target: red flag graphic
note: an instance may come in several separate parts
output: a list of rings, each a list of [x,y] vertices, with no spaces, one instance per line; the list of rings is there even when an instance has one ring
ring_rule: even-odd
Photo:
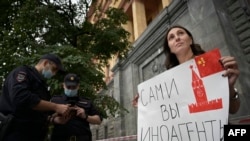
[[[194,58],[199,71],[200,75],[201,78],[221,71],[224,70],[224,69],[220,62],[219,61],[220,57],[221,59],[221,55],[218,48],[216,48],[212,50],[208,52],[207,52],[204,54],[197,56]]]

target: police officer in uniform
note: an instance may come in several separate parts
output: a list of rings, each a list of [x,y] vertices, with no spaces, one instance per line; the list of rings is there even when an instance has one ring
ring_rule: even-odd
[[[50,102],[51,97],[45,79],[48,79],[55,75],[59,71],[64,71],[61,61],[59,57],[53,54],[46,54],[41,57],[39,61],[35,66],[30,66],[24,65],[16,68],[10,72],[5,81],[3,87],[3,91],[0,97],[0,112],[5,115],[12,114],[14,117],[12,124],[8,132],[5,136],[4,141],[43,141],[46,136],[48,127],[47,124],[48,113],[52,111],[56,113],[61,116],[67,116],[69,113],[69,105],[62,104],[58,104]]]
[[[51,137],[51,141],[92,141],[92,136],[90,128],[90,124],[101,124],[102,120],[102,119],[99,113],[95,108],[91,101],[91,100],[85,98],[81,96],[78,96],[78,92],[80,85],[79,83],[80,81],[79,77],[76,74],[70,73],[65,76],[63,85],[64,89],[64,94],[59,96],[56,96],[52,97],[51,101],[56,103],[65,104],[70,104],[71,106],[71,118],[64,124],[58,124],[59,117],[52,118],[52,122],[54,123],[54,126]]]

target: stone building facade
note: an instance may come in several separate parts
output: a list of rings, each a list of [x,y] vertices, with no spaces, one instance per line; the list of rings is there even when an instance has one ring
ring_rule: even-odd
[[[230,120],[250,115],[250,29],[250,0],[173,0],[173,2],[161,0],[144,0],[144,2],[158,2],[157,7],[163,6],[162,10],[155,14],[152,19],[143,9],[143,1],[137,0],[128,0],[130,1],[139,3],[127,5],[127,9],[131,8],[130,13],[134,19],[132,19],[129,27],[134,27],[136,24],[138,29],[144,27],[143,32],[137,34],[133,34],[133,48],[126,59],[122,60],[117,60],[112,69],[112,78],[108,84],[109,90],[101,93],[105,94],[107,93],[111,95],[130,112],[115,118],[105,119],[100,126],[92,126],[93,140],[100,140],[117,137],[137,135],[137,110],[130,104],[137,92],[137,85],[146,80],[165,71],[164,65],[163,65],[165,57],[163,53],[163,42],[166,30],[173,24],[177,24],[182,25],[189,29],[193,34],[195,42],[201,44],[202,48],[206,50],[212,49],[216,47],[219,48],[223,56],[228,55],[235,56],[238,62],[240,71],[240,75],[236,85],[240,93],[241,105],[240,110],[235,114],[230,116]],[[139,23],[139,21],[147,21],[143,23]],[[136,28],[130,28],[135,32]],[[137,17],[138,22],[134,23]],[[129,139],[133,141],[137,139]]]

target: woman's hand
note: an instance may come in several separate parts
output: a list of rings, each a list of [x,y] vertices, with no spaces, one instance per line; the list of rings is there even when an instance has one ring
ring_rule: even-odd
[[[220,60],[223,67],[224,67],[226,71],[223,75],[224,76],[228,76],[229,80],[229,85],[230,89],[231,87],[233,88],[236,81],[238,77],[240,72],[239,73],[238,65],[234,57],[230,56],[224,56],[223,58],[222,56]]]
[[[139,95],[138,93],[134,98],[132,102],[133,107],[137,108],[138,107],[138,103]]]
[[[228,77],[229,89],[229,97],[230,101],[229,106],[229,113],[232,114],[236,113],[239,109],[240,105],[240,101],[239,98],[235,98],[236,95],[237,97],[237,92],[235,91],[234,86],[239,75],[240,71],[239,71],[237,62],[234,57],[228,56],[224,56],[226,57],[221,57],[220,61],[222,65],[225,69],[226,71],[223,75],[224,77]]]

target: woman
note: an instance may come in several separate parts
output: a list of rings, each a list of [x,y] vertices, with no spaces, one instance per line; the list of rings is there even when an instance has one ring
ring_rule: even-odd
[[[166,56],[166,58],[165,65],[167,69],[170,69],[191,59],[198,55],[205,53],[205,52],[201,47],[199,44],[195,44],[193,38],[192,34],[185,28],[179,25],[175,25],[168,29],[165,39],[164,44],[164,52]],[[239,72],[237,63],[234,57],[229,56],[225,56],[220,58],[220,60],[219,60],[226,71],[223,75],[224,77],[228,77],[229,83],[229,93],[230,97],[229,114],[233,114],[237,112],[240,106],[240,102],[238,97],[238,93],[234,87],[236,81],[239,75]],[[133,101],[133,106],[137,108],[137,104],[139,96],[139,95],[137,94]]]

